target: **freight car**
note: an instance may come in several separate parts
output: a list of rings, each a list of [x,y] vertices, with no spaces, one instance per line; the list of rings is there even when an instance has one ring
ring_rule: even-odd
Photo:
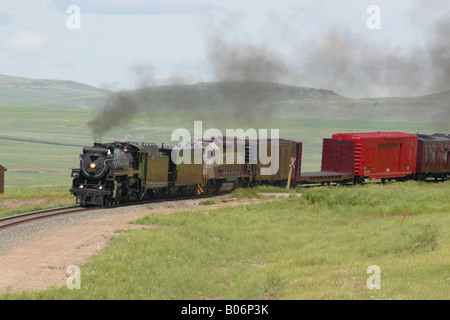
[[[332,139],[337,140],[346,140],[355,142],[353,151],[351,153],[353,157],[353,170],[355,182],[363,182],[367,179],[380,179],[384,182],[394,180],[404,181],[413,178],[416,172],[417,141],[418,141],[417,135],[399,132],[377,132],[373,133],[341,133],[332,135]]]
[[[247,150],[246,161],[251,165],[252,179],[252,185],[266,185],[285,186],[292,181],[293,187],[300,178],[301,174],[302,146],[302,142],[285,139],[257,139],[255,140],[247,140]],[[252,149],[251,142],[255,143]]]
[[[417,163],[417,167],[416,180],[425,180],[428,178],[433,178],[436,180],[447,180],[450,176],[450,136],[442,134],[427,135],[423,134],[418,134]]]

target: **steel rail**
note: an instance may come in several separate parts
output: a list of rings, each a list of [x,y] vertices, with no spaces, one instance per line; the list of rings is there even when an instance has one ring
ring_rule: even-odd
[[[73,206],[54,208],[24,213],[0,218],[0,231],[8,228],[42,219],[47,219],[63,215],[83,212],[88,211],[94,211],[104,209],[110,209],[137,205],[141,205],[171,201],[178,201],[199,198],[206,198],[213,197],[213,195],[202,195],[198,196],[189,196],[160,199],[155,199],[144,201],[139,201],[127,203],[123,203],[110,206],[99,206],[83,207],[79,205]]]
[[[93,210],[93,208],[86,208],[78,206],[70,206],[68,207],[64,207],[48,209],[9,216],[0,218],[0,231],[20,224],[29,223],[41,219],[46,219],[62,215],[75,213],[89,210]]]

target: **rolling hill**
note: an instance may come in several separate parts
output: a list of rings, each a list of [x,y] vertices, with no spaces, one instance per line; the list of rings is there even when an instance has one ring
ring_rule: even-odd
[[[276,83],[246,82],[241,81],[200,83],[184,85],[170,85],[149,87],[132,91],[122,92],[121,100],[113,99],[115,93],[72,81],[33,79],[0,75],[0,106],[44,106],[95,109],[100,109],[106,106],[125,111],[132,105],[135,111],[158,113],[192,113],[218,116],[223,115],[231,115],[245,118],[254,116],[310,118],[357,120],[442,122],[450,117],[450,91],[416,97],[392,97],[361,99],[354,99],[342,96],[330,90],[300,87]]]
[[[200,112],[207,114],[224,115],[231,114],[244,117],[255,116],[269,116],[287,118],[320,118],[325,119],[393,121],[424,121],[429,122],[444,121],[450,117],[450,91],[425,96],[413,97],[354,99],[342,96],[330,90],[309,88],[286,85],[275,83],[245,82],[219,82],[217,83],[199,83],[190,85],[150,87],[130,92],[130,96],[140,105],[143,110],[172,112],[177,111]]]
[[[103,103],[108,91],[71,81],[54,80],[44,79],[35,79],[19,77],[15,77],[6,75],[0,75],[0,106],[6,106],[10,107],[15,106],[53,106],[83,108],[92,108]]]

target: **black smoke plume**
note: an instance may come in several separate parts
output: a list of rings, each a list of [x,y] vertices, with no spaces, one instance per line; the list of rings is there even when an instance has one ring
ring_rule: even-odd
[[[100,112],[96,117],[96,118],[88,122],[88,126],[92,131],[94,140],[100,142],[104,134],[116,127],[128,124],[139,110],[139,105],[132,93],[125,91],[114,92],[109,95],[105,104]]]
[[[278,83],[332,90],[346,96],[354,98],[390,96],[414,96],[450,90],[450,33],[449,6],[440,1],[435,3],[432,27],[428,31],[428,39],[406,47],[401,47],[391,44],[372,43],[363,37],[340,31],[335,28],[307,41],[290,37],[284,41],[291,51],[287,54],[270,45],[271,41],[251,41],[244,37],[233,39],[228,36],[240,30],[239,17],[231,15],[222,21],[217,20],[208,24],[205,34],[206,56],[212,71],[212,82],[222,82],[222,85],[210,83],[198,91],[192,86],[186,86],[184,78],[177,74],[170,76],[171,80],[163,85],[155,80],[152,67],[135,65],[131,68],[136,76],[137,91],[124,91],[112,93],[96,118],[89,123],[95,139],[100,139],[107,132],[117,126],[122,126],[130,122],[138,112],[185,112],[187,119],[191,114],[202,113],[206,117],[205,110],[212,109],[216,111],[215,117],[220,117],[220,111],[229,108],[238,120],[248,122],[250,126],[255,126],[250,121],[255,118],[255,114],[270,117],[276,108],[270,101],[270,97],[263,87],[251,85],[257,83]],[[281,40],[284,35],[294,35],[297,31],[286,23],[281,23],[277,14],[270,14],[266,28],[273,28],[269,35],[279,34]],[[426,9],[426,5],[420,2],[421,9]]]

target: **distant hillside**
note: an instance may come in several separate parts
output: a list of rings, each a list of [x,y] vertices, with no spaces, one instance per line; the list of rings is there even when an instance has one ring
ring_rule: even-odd
[[[32,79],[0,75],[0,106],[48,106],[77,108],[100,109],[107,103],[116,110],[125,111],[129,110],[159,113],[191,113],[208,115],[216,117],[223,115],[231,115],[245,119],[249,117],[285,117],[393,121],[446,122],[450,117],[450,91],[417,97],[392,97],[361,99],[354,99],[342,96],[330,90],[309,88],[272,83],[232,81],[228,82],[202,83],[183,85],[154,86],[123,93],[120,99],[111,98],[111,92],[83,84],[70,81]]]
[[[35,79],[19,77],[15,77],[6,75],[0,75],[0,106],[33,106],[35,105],[48,106],[73,107],[78,108],[92,108],[103,103],[108,91],[72,81],[68,81],[41,79]]]
[[[160,86],[146,88],[135,91],[131,94],[143,110],[155,112],[184,112],[208,115],[212,116],[229,115],[244,119],[251,117],[320,117],[335,117],[336,105],[351,105],[353,100],[342,96],[329,90],[299,87],[274,83],[246,82],[234,82],[200,83],[190,85]],[[323,108],[327,109],[324,114]]]
[[[276,106],[294,101],[300,102],[325,101],[348,101],[348,99],[339,95],[332,91],[328,90],[308,88],[285,85],[275,83],[243,82],[237,81],[232,82],[200,83],[189,85],[155,86],[134,91],[132,95],[149,110],[157,110],[163,107],[167,110],[204,111],[231,111],[251,113],[252,112],[258,112],[258,108],[263,108],[266,106]]]
[[[365,101],[372,103],[372,111],[376,117],[383,119],[387,119],[391,118],[398,119],[402,118],[406,120],[415,120],[421,122],[437,122],[448,123],[450,116],[450,91],[444,91],[446,92],[437,93],[415,97],[392,97],[372,99],[366,99]]]
[[[252,116],[264,116],[341,119],[396,121],[441,121],[450,118],[450,91],[442,93],[418,97],[363,99],[353,99],[342,96],[330,90],[308,88],[272,83],[246,82],[219,82],[217,83],[200,83],[191,85],[159,86],[141,89],[131,93],[133,97],[144,106],[144,110],[159,112],[165,112],[180,111],[210,113],[219,115],[232,113],[237,116],[247,117]]]

